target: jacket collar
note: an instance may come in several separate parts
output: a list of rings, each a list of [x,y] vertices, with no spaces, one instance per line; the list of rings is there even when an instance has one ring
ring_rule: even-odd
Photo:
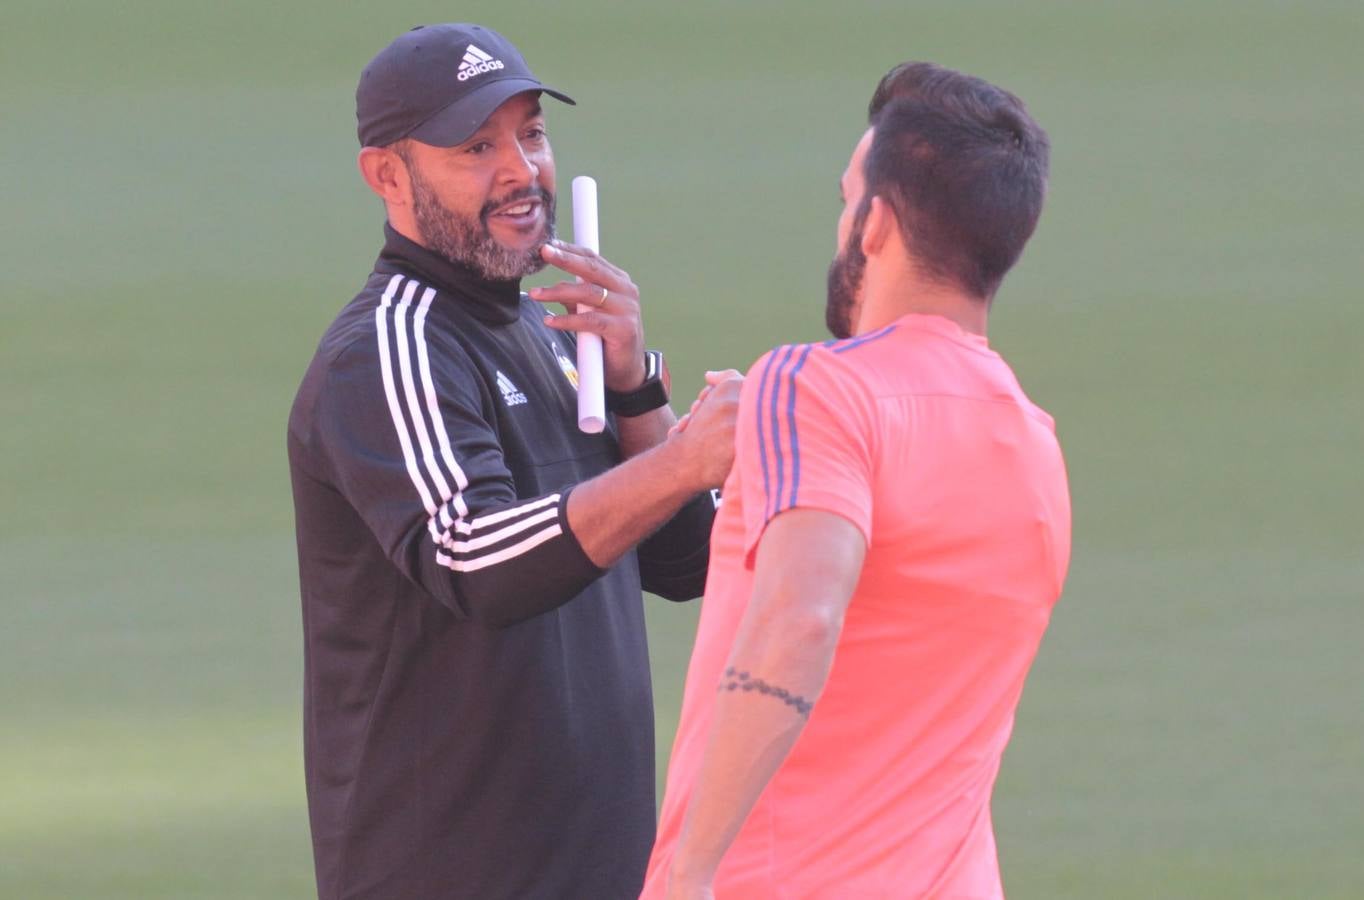
[[[442,292],[450,295],[467,308],[469,312],[482,321],[492,324],[510,324],[519,320],[520,280],[488,280],[467,267],[453,262],[401,235],[386,222],[384,226],[385,243],[376,263],[376,271],[399,272],[417,276]]]

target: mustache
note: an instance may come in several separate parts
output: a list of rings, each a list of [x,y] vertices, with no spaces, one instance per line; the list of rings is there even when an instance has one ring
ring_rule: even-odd
[[[479,220],[486,225],[487,217],[495,210],[511,203],[531,199],[539,199],[548,210],[552,210],[555,202],[555,197],[553,193],[538,185],[533,185],[510,193],[502,197],[491,199],[482,206],[479,215]]]

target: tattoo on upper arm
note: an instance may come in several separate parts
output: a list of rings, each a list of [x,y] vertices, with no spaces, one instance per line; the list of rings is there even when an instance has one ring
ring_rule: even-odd
[[[757,691],[762,694],[773,696],[792,708],[804,718],[808,718],[813,706],[813,702],[792,694],[788,690],[771,685],[761,679],[751,677],[749,672],[737,670],[734,666],[725,670],[723,679],[718,687],[720,691],[731,691],[741,690],[745,692]]]

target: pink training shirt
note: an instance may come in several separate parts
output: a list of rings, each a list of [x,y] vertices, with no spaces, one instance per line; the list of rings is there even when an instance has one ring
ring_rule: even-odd
[[[716,690],[752,590],[754,553],[769,520],[792,507],[821,509],[844,517],[861,529],[869,546],[860,580],[848,609],[829,681],[793,751],[762,795],[718,871],[716,898],[1002,898],[990,810],[991,794],[1024,682],[1067,572],[1071,524],[1067,480],[1051,417],[1026,398],[1009,367],[987,342],[939,316],[907,315],[888,327],[850,340],[777,348],[753,365],[743,388],[736,458],[712,537],[710,572],[644,898],[660,897],[708,736]]]

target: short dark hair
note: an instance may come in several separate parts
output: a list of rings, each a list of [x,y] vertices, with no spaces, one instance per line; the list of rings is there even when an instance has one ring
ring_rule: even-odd
[[[971,82],[978,80],[933,63],[918,61],[906,61],[895,66],[882,78],[874,92],[868,107],[868,120],[871,125],[882,109],[892,100],[909,98],[930,101],[941,102],[944,95],[962,95],[968,90]]]
[[[879,83],[868,110],[874,137],[863,168],[866,182],[863,204],[868,207],[872,196],[881,196],[895,212],[907,247],[926,275],[953,284],[979,299],[990,300],[1036,227],[1044,201],[1048,171],[1049,143],[1045,132],[1032,120],[1019,98],[978,78],[930,64],[910,62],[895,67]]]

